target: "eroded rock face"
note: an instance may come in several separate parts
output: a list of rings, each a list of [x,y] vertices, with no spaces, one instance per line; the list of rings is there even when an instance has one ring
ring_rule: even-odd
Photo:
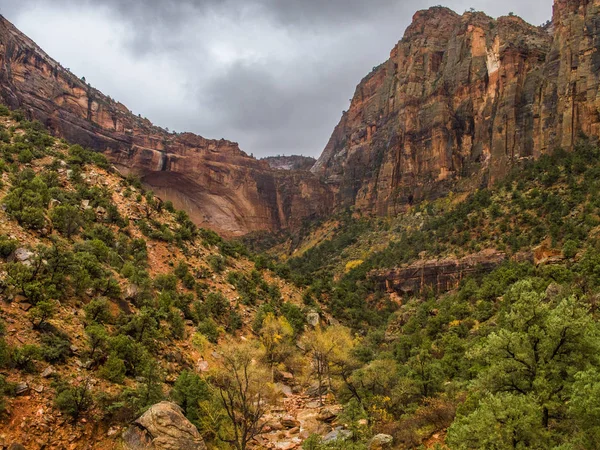
[[[238,235],[257,230],[274,230],[299,225],[305,218],[327,214],[332,206],[332,197],[327,186],[308,172],[284,172],[272,170],[267,162],[254,159],[239,149],[238,144],[224,140],[210,140],[190,133],[174,134],[155,126],[148,120],[134,115],[123,105],[104,95],[62,67],[0,15],[0,97],[10,107],[23,109],[29,118],[41,121],[55,134],[75,143],[103,152],[124,173],[132,172],[138,175],[163,198],[172,200],[176,207],[186,210],[198,225],[214,229],[226,235]]]
[[[317,162],[315,158],[297,155],[290,156],[276,156],[263,158],[264,161],[268,163],[270,167],[274,169],[285,170],[298,170],[309,171],[313,166]]]
[[[506,254],[489,249],[476,254],[470,255],[460,259],[448,259],[420,261],[405,267],[397,268],[391,270],[377,271],[371,274],[372,278],[380,282],[390,292],[394,292],[402,296],[407,296],[419,294],[429,289],[436,293],[443,293],[458,288],[461,280],[470,275],[490,272],[506,260]]]
[[[600,57],[600,0],[555,0],[553,23],[546,27],[535,27],[514,16],[493,19],[484,14],[468,12],[461,16],[446,8],[438,7],[417,13],[403,38],[391,52],[389,60],[375,69],[358,85],[349,111],[345,113],[320,158],[312,170],[326,179],[336,191],[336,205],[354,205],[360,210],[382,214],[398,213],[411,203],[444,195],[451,191],[472,191],[502,178],[514,163],[527,158],[535,158],[558,147],[571,149],[580,131],[597,137],[600,133],[599,95]]]
[[[132,424],[123,434],[123,439],[126,449],[131,450],[206,450],[206,446],[196,427],[185,418],[180,407],[173,403],[164,401],[154,405]]]

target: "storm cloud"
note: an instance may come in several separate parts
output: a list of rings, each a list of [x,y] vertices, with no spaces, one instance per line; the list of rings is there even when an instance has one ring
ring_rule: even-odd
[[[316,156],[320,154],[361,78],[388,58],[390,50],[401,37],[416,11],[435,5],[441,1],[392,0],[138,0],[0,0],[0,12],[62,64],[101,90],[157,124],[178,131],[191,131],[210,138],[224,138],[239,142],[242,149],[259,157],[278,154],[302,154]],[[514,12],[537,26],[551,17],[552,0],[469,0],[447,0],[445,5],[460,13],[472,7],[495,17]]]

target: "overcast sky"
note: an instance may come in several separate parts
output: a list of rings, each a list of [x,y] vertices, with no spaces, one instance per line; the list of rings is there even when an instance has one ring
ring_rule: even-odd
[[[442,0],[68,0],[0,0],[0,12],[62,64],[105,93],[127,105],[133,112],[147,117],[156,124],[177,131],[191,131],[209,138],[224,138],[239,142],[242,149],[259,157],[280,154],[319,155],[353,94],[356,85],[372,68],[388,59],[390,50],[402,36],[415,11],[439,4]],[[446,0],[445,5],[460,13],[471,7],[496,17],[512,11],[537,26],[551,17],[552,0]]]

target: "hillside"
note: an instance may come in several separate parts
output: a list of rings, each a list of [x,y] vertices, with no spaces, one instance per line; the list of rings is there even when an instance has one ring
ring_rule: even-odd
[[[303,406],[312,400],[302,393],[312,382],[311,371],[305,368],[305,355],[290,343],[305,334],[306,317],[313,309],[302,305],[302,291],[261,268],[242,245],[225,241],[213,232],[196,228],[187,215],[143,188],[138,178],[121,176],[104,156],[51,137],[39,123],[26,121],[20,112],[11,113],[0,106],[1,163],[0,212],[0,446],[19,443],[28,448],[122,448],[122,432],[147,408],[166,398],[177,402],[211,447],[221,445],[231,432],[217,402],[219,367],[226,365],[228,353],[241,351],[262,361],[266,358],[263,345],[270,329],[281,334],[268,352],[275,385],[260,379],[261,390],[273,390],[272,411],[262,417],[274,431],[260,438],[265,442],[282,439],[299,440],[297,433],[291,435],[278,423],[285,414],[305,414],[304,427],[326,433],[332,428],[315,420],[321,405]],[[199,401],[215,415],[215,423],[206,422]]]
[[[598,49],[600,0],[555,0],[553,23],[537,28],[512,15],[495,19],[471,10],[461,16],[442,6],[419,12],[387,61],[364,79],[319,161],[289,156],[256,161],[230,142],[166,133],[133,114],[66,72],[5,20],[0,19],[0,92],[13,109],[0,105],[0,448],[19,448],[252,450],[531,449],[592,450],[600,440],[600,135]],[[210,226],[239,240],[228,240],[198,224]]]
[[[362,337],[362,350],[355,352],[351,375],[341,381],[337,391],[339,402],[358,402],[375,428],[391,433],[399,449],[444,442],[450,448],[554,448],[561,445],[576,449],[596,448],[595,413],[583,410],[597,400],[597,347],[599,327],[597,307],[600,209],[597,199],[600,151],[595,142],[583,139],[569,152],[561,150],[515,167],[502,183],[467,196],[450,196],[411,207],[406,213],[390,219],[360,218],[348,212],[324,223],[313,225],[291,239],[283,235],[274,246],[269,242],[272,269],[307,289],[303,299],[306,305],[318,300],[332,316],[351,326]]]

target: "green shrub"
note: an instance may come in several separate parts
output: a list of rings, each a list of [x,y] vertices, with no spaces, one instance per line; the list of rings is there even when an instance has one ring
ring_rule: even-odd
[[[0,257],[5,258],[9,257],[18,247],[18,241],[10,238],[5,235],[0,235]]]
[[[212,255],[207,258],[207,260],[209,265],[211,269],[214,273],[222,273],[226,266],[226,261],[224,257],[220,255]]]
[[[70,351],[71,344],[66,336],[51,333],[47,333],[42,336],[41,354],[44,360],[50,363],[64,363],[71,354],[71,349]]]
[[[229,301],[225,298],[223,294],[219,292],[210,292],[205,301],[206,308],[213,319],[218,320],[222,319],[228,311],[230,306]]]
[[[56,306],[54,302],[49,300],[42,300],[37,302],[35,306],[29,310],[28,315],[30,320],[35,328],[42,328],[44,324],[54,316],[56,311]]]
[[[292,327],[297,335],[303,332],[306,322],[305,315],[299,307],[293,304],[288,302],[284,302],[281,306],[281,313]]]
[[[22,370],[26,372],[33,372],[35,369],[35,362],[41,358],[42,354],[40,347],[36,345],[28,344],[13,349],[12,357],[11,358],[16,368]]]
[[[112,320],[112,316],[110,312],[110,304],[106,298],[101,297],[91,300],[86,306],[85,304],[84,309],[86,316],[86,320],[89,322],[96,322],[101,324],[106,323],[110,323]]]
[[[119,384],[123,383],[127,371],[125,363],[118,355],[111,352],[105,363],[100,370],[100,375],[104,378],[114,383],[118,383]]]
[[[197,328],[199,332],[207,338],[211,342],[217,344],[220,334],[219,330],[215,322],[211,319],[204,319],[199,323]]]
[[[55,406],[63,413],[71,417],[74,423],[76,422],[80,416],[92,406],[93,402],[89,384],[87,380],[83,384],[76,386],[70,386],[66,384],[59,383],[56,388],[57,394],[54,401]]]
[[[202,414],[200,407],[200,403],[209,399],[210,395],[207,383],[196,374],[185,369],[179,376],[174,384],[171,396],[174,402],[181,406],[187,418],[199,428],[201,424]]]
[[[172,202],[173,201],[168,200],[166,202],[165,200],[164,207],[166,211],[173,213],[175,210],[174,206]]]

